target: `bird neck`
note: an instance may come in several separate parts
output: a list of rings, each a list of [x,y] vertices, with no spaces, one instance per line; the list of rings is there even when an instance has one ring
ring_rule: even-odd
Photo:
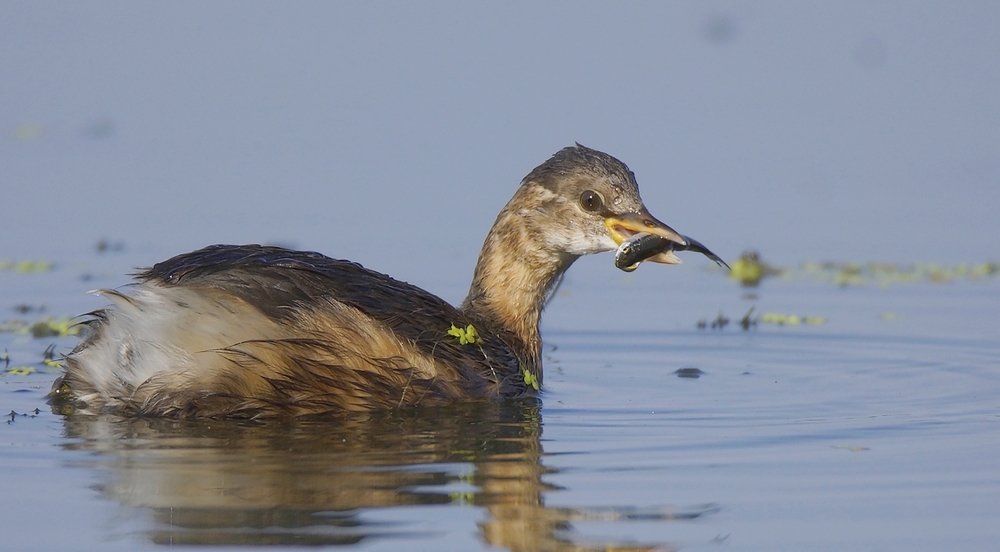
[[[481,321],[495,333],[514,337],[521,341],[524,349],[522,360],[534,371],[541,371],[541,341],[539,329],[540,317],[548,295],[559,278],[578,256],[552,250],[545,245],[545,231],[524,210],[517,207],[519,197],[516,195],[500,214],[487,237],[477,263],[469,293],[461,308],[470,318]]]

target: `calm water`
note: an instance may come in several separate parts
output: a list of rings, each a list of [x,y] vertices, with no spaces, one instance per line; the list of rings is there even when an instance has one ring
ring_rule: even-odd
[[[0,333],[13,366],[35,369],[27,375],[7,372],[0,379],[0,411],[12,413],[0,430],[0,492],[6,507],[0,522],[4,549],[138,549],[167,545],[346,545],[364,549],[464,550],[496,547],[517,550],[643,549],[836,550],[990,549],[1000,537],[995,521],[1000,515],[1000,391],[997,313],[1000,282],[995,278],[840,288],[807,279],[769,280],[752,294],[696,262],[678,268],[645,265],[631,276],[616,272],[608,254],[574,269],[545,317],[546,391],[537,403],[486,403],[325,421],[273,423],[187,422],[58,416],[49,411],[43,397],[57,372],[42,363],[44,348],[70,349],[76,338],[35,338],[19,333]],[[18,313],[5,303],[4,319],[33,321],[101,306],[83,290],[125,282],[113,273],[123,264],[143,264],[136,252],[89,256],[86,264],[59,264],[49,273],[0,272],[8,303],[46,305],[46,312]],[[735,322],[752,305],[756,310],[824,317],[825,324],[786,326],[761,323],[745,332]],[[734,320],[723,329],[697,329],[698,320],[714,321],[720,312]],[[680,368],[698,368],[697,377],[678,377]]]
[[[526,172],[574,140],[618,156],[634,170],[651,213],[731,260],[750,245],[783,266],[822,259],[957,263],[1000,259],[995,228],[1000,195],[999,4],[995,2],[806,2],[472,3],[106,2],[95,3],[0,2],[0,259],[53,262],[52,271],[0,270],[0,325],[7,329],[104,307],[87,289],[122,286],[131,270],[210,243],[283,243],[349,258],[460,302],[488,227]],[[1000,279],[919,275],[911,284],[876,275],[843,288],[807,269],[746,291],[690,255],[681,267],[645,266],[625,276],[606,255],[577,262],[544,318],[546,393],[534,404],[485,404],[323,422],[272,424],[64,418],[48,411],[44,396],[58,371],[42,361],[72,348],[77,339],[0,331],[0,412],[13,414],[0,427],[0,550],[135,550],[166,544],[350,545],[357,549],[454,550],[720,549],[749,550],[987,550],[1000,543]],[[753,307],[753,315],[811,316],[822,324],[758,324],[745,332],[736,322]],[[712,330],[721,313],[731,323]],[[103,238],[111,251],[93,252]]]

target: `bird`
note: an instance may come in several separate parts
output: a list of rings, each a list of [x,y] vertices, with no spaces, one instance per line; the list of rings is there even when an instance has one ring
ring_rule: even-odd
[[[165,260],[135,274],[134,281],[120,288],[95,291],[112,304],[83,316],[83,339],[65,358],[65,368],[48,395],[58,412],[177,418],[292,418],[441,405],[473,399],[506,400],[538,395],[543,379],[539,323],[543,308],[565,271],[580,257],[637,244],[627,254],[628,271],[644,260],[670,264],[681,262],[673,251],[694,250],[722,262],[706,248],[652,216],[642,202],[634,173],[618,158],[578,144],[561,149],[525,176],[514,195],[497,216],[478,257],[468,295],[457,307],[418,287],[353,263],[316,253],[261,245],[214,245]]]

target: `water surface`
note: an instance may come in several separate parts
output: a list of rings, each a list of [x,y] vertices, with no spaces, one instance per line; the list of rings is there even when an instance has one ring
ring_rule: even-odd
[[[73,316],[105,305],[86,290],[123,285],[131,270],[212,243],[282,243],[354,260],[460,302],[484,235],[521,178],[553,152],[576,141],[617,156],[634,169],[649,211],[731,261],[749,246],[788,268],[804,261],[980,263],[1000,259],[994,227],[1000,197],[999,4],[987,2],[802,3],[767,0],[748,3],[315,3],[0,3],[0,261],[48,261],[52,270],[0,269],[0,324]],[[999,282],[991,277],[864,278],[840,288],[812,269],[744,290],[691,256],[681,267],[646,266],[624,276],[607,256],[579,260],[544,316],[545,392],[532,404],[481,404],[338,420],[258,424],[65,417],[51,413],[43,397],[59,369],[49,366],[78,339],[0,331],[0,413],[12,413],[0,427],[0,550],[148,550],[171,544],[217,549],[220,544],[443,550],[731,549],[744,550],[986,550],[1000,542]],[[752,316],[797,316],[824,323],[740,328],[737,322],[753,307]]]
[[[10,508],[0,522],[8,549],[140,549],[168,545],[344,545],[370,549],[463,550],[494,547],[516,550],[643,549],[838,550],[987,549],[996,542],[1000,476],[994,462],[1000,452],[1000,381],[996,376],[1000,345],[993,323],[1000,283],[995,278],[840,288],[820,281],[770,280],[757,290],[746,290],[704,266],[673,268],[645,265],[634,275],[586,269],[563,286],[544,325],[546,390],[537,402],[473,403],[446,408],[352,416],[344,419],[276,422],[176,421],[56,415],[43,399],[57,371],[40,361],[49,343],[65,352],[76,339],[1,333],[12,365],[35,369],[28,375],[7,372],[0,379],[0,410],[12,413],[0,429],[0,490]],[[59,298],[93,280],[80,281],[81,269],[59,268],[43,274],[0,273],[0,277],[23,296]],[[749,307],[825,317],[823,324],[787,326],[760,323],[744,331],[735,322]],[[717,320],[720,311],[734,321],[721,329],[698,329],[699,320]],[[120,258],[95,255],[93,264],[115,266]],[[49,312],[9,316],[40,320]],[[67,303],[101,301],[83,297]]]

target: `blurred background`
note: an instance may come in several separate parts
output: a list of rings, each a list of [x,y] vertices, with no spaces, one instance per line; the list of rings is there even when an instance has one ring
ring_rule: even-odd
[[[997,217],[1000,188],[1000,2],[497,2],[363,3],[329,2],[0,2],[0,259],[37,258],[66,263],[92,254],[99,241],[127,250],[130,264],[143,265],[211,243],[278,243],[354,260],[387,273],[460,300],[486,232],[525,174],[556,151],[576,141],[617,156],[634,170],[651,213],[730,260],[752,247],[776,264],[807,261],[978,262],[1000,258]],[[578,273],[617,274],[609,256],[581,261]],[[709,262],[689,254],[689,266]]]

